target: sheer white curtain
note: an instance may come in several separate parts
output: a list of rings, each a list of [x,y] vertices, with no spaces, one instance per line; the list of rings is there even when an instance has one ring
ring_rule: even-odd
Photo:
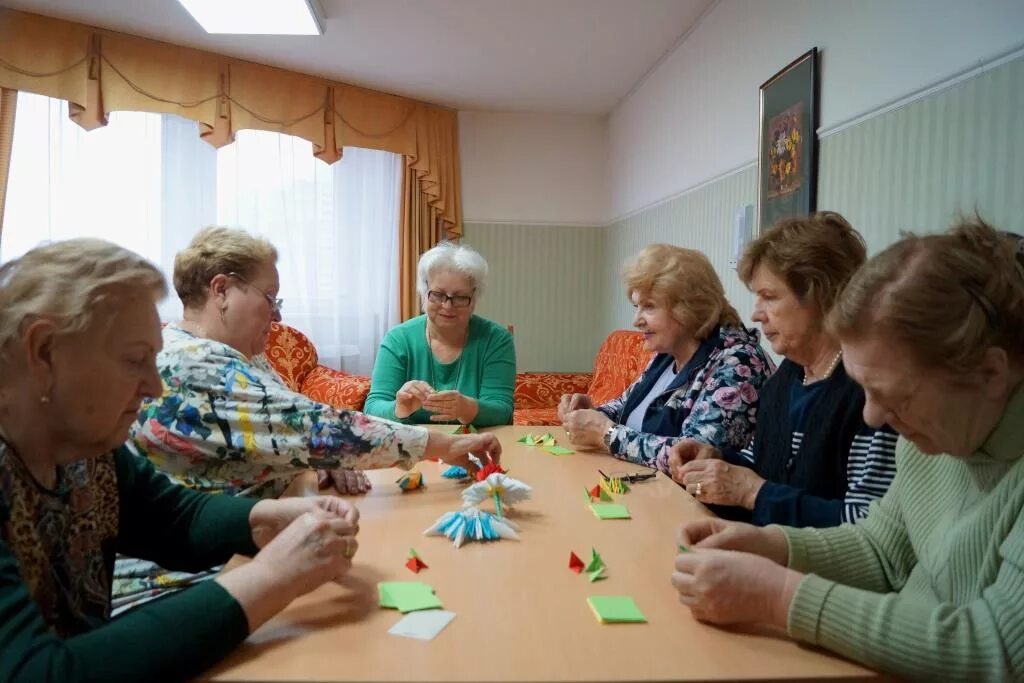
[[[343,159],[331,167],[313,157],[309,142],[276,133],[242,131],[234,144],[216,151],[199,139],[195,123],[176,117],[141,113],[113,113],[109,126],[87,133],[68,120],[65,102],[20,92],[7,203],[0,249],[0,261],[16,257],[42,241],[82,236],[102,237],[132,249],[160,265],[170,279],[174,256],[201,227],[215,223],[239,227],[268,238],[279,249],[284,321],[311,336],[324,365],[368,375],[383,334],[398,321],[397,223],[400,198],[401,156],[356,148],[345,149]],[[180,318],[181,305],[173,295],[160,307],[164,319]]]

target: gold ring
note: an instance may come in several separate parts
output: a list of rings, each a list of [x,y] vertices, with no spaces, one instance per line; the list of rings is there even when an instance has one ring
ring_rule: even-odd
[[[695,489],[695,494],[694,492],[695,497],[700,497],[702,494],[702,481],[697,481]]]
[[[344,556],[348,559],[354,558],[355,551],[351,545],[351,544],[346,541]]]

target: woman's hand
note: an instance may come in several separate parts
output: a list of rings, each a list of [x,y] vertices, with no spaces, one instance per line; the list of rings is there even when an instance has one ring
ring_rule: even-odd
[[[470,424],[476,416],[479,410],[478,403],[475,399],[466,396],[455,390],[448,390],[431,393],[423,403],[423,408],[435,414],[429,419],[434,422],[448,422],[457,421],[463,424]]]
[[[715,447],[691,438],[685,438],[675,443],[669,447],[668,456],[668,474],[678,482],[683,483],[676,476],[682,466],[694,460],[721,459],[721,453]]]
[[[335,520],[334,527],[341,534],[354,537],[358,532],[359,513],[357,508],[346,500],[333,496],[317,496],[313,497],[295,497],[261,500],[250,510],[249,521],[254,543],[259,547],[265,547],[283,530],[304,514],[311,514]]]
[[[352,531],[352,521],[330,511],[328,506],[321,505],[311,511],[301,513],[289,523],[260,550],[252,561],[236,569],[224,572],[215,579],[241,606],[246,615],[250,633],[286,606],[295,598],[311,591],[328,581],[341,579],[349,572],[358,544]],[[295,506],[285,509],[278,506],[279,510],[260,513],[283,519]],[[256,505],[285,502],[267,500]],[[289,499],[300,502],[318,499]]]
[[[559,420],[564,422],[566,414],[573,411],[590,409],[594,408],[592,401],[588,395],[579,393],[573,393],[571,394],[563,394],[559,402],[557,413]]]
[[[688,492],[703,503],[710,504],[738,506],[753,510],[758,493],[765,480],[749,468],[733,465],[719,459],[702,459],[691,461],[681,466],[673,475],[673,479],[684,486]]]
[[[563,419],[563,426],[570,442],[575,446],[583,448],[608,452],[608,448],[604,441],[604,435],[610,427],[616,423],[599,411],[591,409],[569,411]]]
[[[690,607],[693,614],[698,620],[719,624],[750,623],[766,623],[782,628],[787,628],[789,608],[797,587],[803,575],[757,555],[729,550],[696,550],[676,555],[671,581],[679,594],[680,602]]]
[[[492,433],[482,433],[462,435],[448,435],[434,431],[428,433],[427,445],[424,454],[424,458],[437,458],[450,465],[464,467],[472,476],[478,469],[469,459],[469,454],[473,455],[485,464],[489,461],[499,465],[502,448],[497,438]]]
[[[396,401],[394,410],[396,418],[403,419],[414,413],[426,402],[428,398],[434,391],[432,387],[426,382],[419,380],[411,380],[403,384],[396,394]]]
[[[341,495],[353,495],[364,494],[372,488],[372,484],[363,471],[339,468],[334,470],[317,470],[317,477],[318,489],[322,490],[333,486],[336,492]]]
[[[714,549],[739,551],[758,555],[772,561],[781,566],[788,566],[789,552],[787,540],[781,530],[774,526],[760,527],[745,523],[728,521],[717,518],[704,518],[695,521],[684,523],[677,532],[677,541],[681,546],[692,549]]]

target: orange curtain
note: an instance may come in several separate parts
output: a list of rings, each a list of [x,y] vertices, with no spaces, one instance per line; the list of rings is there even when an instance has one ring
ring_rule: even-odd
[[[238,129],[256,129],[287,133],[310,141],[319,159],[331,164],[341,158],[344,146],[384,150],[407,156],[417,177],[410,186],[422,195],[415,199],[437,212],[449,232],[461,233],[457,112],[414,100],[202,51],[8,9],[0,8],[0,86],[68,100],[72,119],[87,130],[106,124],[109,111],[125,110],[175,114],[198,122],[202,138],[216,147],[231,143]]]
[[[14,124],[17,101],[17,91],[0,87],[0,233],[2,231],[12,147],[14,130]]]

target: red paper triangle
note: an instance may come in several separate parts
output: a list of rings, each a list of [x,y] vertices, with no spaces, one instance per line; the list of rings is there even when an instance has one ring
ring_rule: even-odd
[[[573,552],[571,551],[569,561],[569,569],[577,573],[581,573],[585,565],[579,557]]]
[[[593,487],[589,492],[592,499],[600,499],[601,495],[601,486],[598,484]]]
[[[405,566],[415,573],[419,573],[420,570],[428,567],[420,558],[416,557],[410,557],[405,564]]]

